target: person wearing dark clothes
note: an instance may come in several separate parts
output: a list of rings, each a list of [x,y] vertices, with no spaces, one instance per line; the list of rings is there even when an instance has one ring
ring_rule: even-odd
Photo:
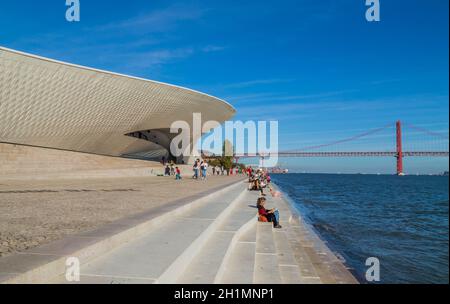
[[[199,165],[199,160],[196,160],[193,166],[193,169],[194,173],[193,178],[198,180],[199,174],[199,169],[200,163]]]
[[[167,165],[165,169],[165,174],[164,172],[165,176],[170,176],[170,167]]]
[[[276,228],[282,228],[282,227],[279,223],[279,214],[278,210],[274,209],[265,209],[266,198],[265,197],[262,197],[258,198],[257,203],[258,212],[260,216],[265,216],[268,221],[273,223],[273,227]]]

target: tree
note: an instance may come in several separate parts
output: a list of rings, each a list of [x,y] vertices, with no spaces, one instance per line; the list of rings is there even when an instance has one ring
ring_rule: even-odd
[[[212,159],[211,158],[209,162],[210,166],[216,167],[217,166],[221,166],[221,163],[219,159],[215,158]]]
[[[221,165],[227,170],[230,170],[233,166],[233,162],[232,157],[222,157],[220,161]]]

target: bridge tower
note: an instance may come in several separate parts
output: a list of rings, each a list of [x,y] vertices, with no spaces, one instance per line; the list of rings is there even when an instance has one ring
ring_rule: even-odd
[[[402,137],[401,122],[400,120],[396,122],[396,140],[397,154],[396,159],[397,157],[397,175],[402,176],[404,175],[403,168],[403,160],[402,141]]]

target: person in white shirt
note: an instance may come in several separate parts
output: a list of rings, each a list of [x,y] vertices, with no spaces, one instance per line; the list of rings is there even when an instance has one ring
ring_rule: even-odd
[[[202,170],[202,179],[206,179],[207,178],[207,174],[208,164],[206,161],[204,161],[201,168]]]

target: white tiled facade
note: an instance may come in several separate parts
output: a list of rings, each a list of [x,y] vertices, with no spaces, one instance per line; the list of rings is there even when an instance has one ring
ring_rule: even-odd
[[[18,52],[0,47],[0,142],[26,145],[114,156],[126,155],[157,150],[162,147],[148,141],[124,135],[138,131],[170,128],[173,121],[182,120],[192,123],[192,113],[201,112],[203,121],[212,120],[222,122],[233,116],[235,111],[229,104],[211,96],[187,89],[157,82],[86,68]]]

